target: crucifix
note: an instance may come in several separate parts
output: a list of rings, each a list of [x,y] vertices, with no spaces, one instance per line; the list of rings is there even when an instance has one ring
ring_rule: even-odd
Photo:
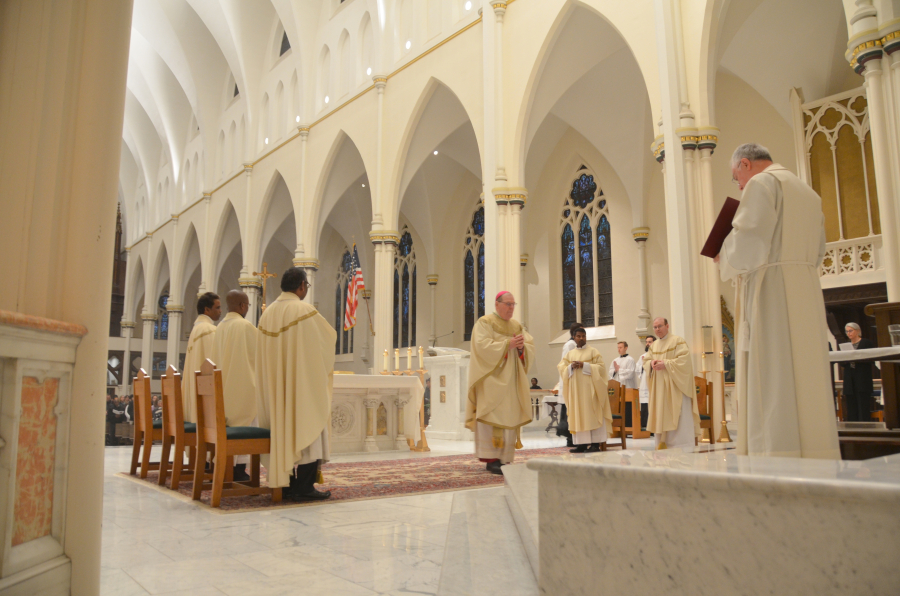
[[[267,265],[265,261],[261,272],[254,272],[253,275],[262,278],[262,302],[261,311],[264,311],[266,307],[266,290],[267,282],[268,278],[275,277],[278,275],[273,273],[268,272]]]

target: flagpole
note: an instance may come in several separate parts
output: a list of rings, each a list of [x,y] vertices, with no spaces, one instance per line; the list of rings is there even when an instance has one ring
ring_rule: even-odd
[[[363,297],[366,303],[367,308],[368,320],[372,336],[376,335],[373,328],[371,314],[369,308],[369,301],[368,290],[364,290],[365,293]]]

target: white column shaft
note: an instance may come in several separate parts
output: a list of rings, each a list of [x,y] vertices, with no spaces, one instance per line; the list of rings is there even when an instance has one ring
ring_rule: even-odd
[[[182,312],[178,311],[168,311],[168,327],[166,368],[173,364],[178,369],[180,360],[179,358],[180,348],[181,326]]]

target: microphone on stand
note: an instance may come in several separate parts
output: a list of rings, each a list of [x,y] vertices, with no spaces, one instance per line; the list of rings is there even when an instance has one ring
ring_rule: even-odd
[[[436,340],[441,338],[446,337],[453,334],[455,332],[453,331],[452,331],[448,333],[440,336],[435,337],[433,341],[432,348],[434,348],[436,344]]]

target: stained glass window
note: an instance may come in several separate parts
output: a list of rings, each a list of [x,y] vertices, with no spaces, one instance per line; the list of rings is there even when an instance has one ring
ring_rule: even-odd
[[[583,165],[579,170],[561,210],[560,231],[562,271],[562,290],[563,330],[577,321],[589,326],[613,325],[612,277],[611,264],[611,238],[607,200],[591,173],[581,172],[588,169]],[[577,243],[575,235],[577,229]]]
[[[395,348],[411,347],[416,345],[416,325],[414,319],[416,315],[416,293],[414,285],[417,279],[415,253],[412,235],[407,226],[403,226],[395,256],[394,291],[394,325],[393,336]]]
[[[344,331],[344,320],[346,312],[346,300],[349,282],[352,272],[352,258],[349,250],[346,246],[339,264],[336,278],[335,295],[335,327],[337,334],[335,354],[353,354],[353,330]]]
[[[154,339],[165,340],[168,338],[168,312],[166,307],[169,297],[168,293],[163,293],[158,300],[158,314],[156,322],[154,324]]]
[[[284,55],[291,47],[289,40],[285,31],[282,38],[279,56]]]
[[[463,258],[464,256],[464,341],[470,341],[472,328],[476,319],[485,315],[485,286],[484,279],[485,259],[484,236],[484,209],[480,204],[473,214],[472,219],[465,236]]]

